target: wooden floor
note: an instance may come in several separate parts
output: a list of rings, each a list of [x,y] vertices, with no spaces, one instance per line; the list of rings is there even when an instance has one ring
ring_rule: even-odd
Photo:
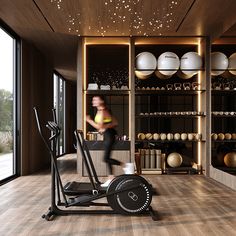
[[[92,236],[96,235],[101,236],[121,236],[126,235],[130,236],[169,235],[177,235],[181,236],[188,235],[223,235],[225,236],[236,235],[236,192],[210,179],[205,178],[204,176],[172,175],[145,176],[153,185],[158,190],[159,195],[155,196],[152,203],[153,208],[157,211],[161,219],[155,222],[148,216],[139,217],[114,215],[74,215],[57,217],[52,221],[48,222],[42,219],[41,215],[46,212],[49,205],[50,199],[49,193],[50,187],[50,176],[48,172],[42,172],[42,173],[19,178],[0,187],[0,235],[24,236],[28,235],[32,236],[41,235],[60,236],[58,235],[73,236],[77,235]],[[73,180],[78,179],[75,170],[75,158],[68,156],[64,160],[60,160],[60,165],[68,169],[63,172],[63,181]]]

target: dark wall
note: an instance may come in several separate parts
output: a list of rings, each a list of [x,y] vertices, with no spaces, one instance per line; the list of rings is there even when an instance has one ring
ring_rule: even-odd
[[[21,99],[22,103],[21,108],[21,144],[21,174],[24,175],[30,174],[49,166],[50,158],[48,153],[38,133],[33,110],[34,105],[38,108],[41,120],[44,122],[48,120],[52,120],[51,111],[53,104],[53,67],[48,63],[46,58],[32,45],[26,41],[22,41],[22,55],[21,59],[22,67],[22,86]]]
[[[65,126],[66,132],[65,130],[66,145],[65,149],[66,153],[72,153],[76,152],[74,148],[74,144],[76,143],[74,137],[74,131],[76,128],[76,97],[77,95],[76,82],[68,81],[66,81],[66,93],[65,116]]]

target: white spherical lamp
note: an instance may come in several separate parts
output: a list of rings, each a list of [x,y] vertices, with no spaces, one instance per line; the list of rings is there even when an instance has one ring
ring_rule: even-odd
[[[236,53],[234,53],[227,59],[229,60],[228,69],[231,74],[236,75]]]
[[[156,58],[152,53],[148,52],[141,52],[143,53],[139,53],[136,57],[136,69],[135,73],[137,77],[137,78],[142,79],[146,79],[151,76],[151,75],[154,71],[156,68]]]
[[[228,67],[228,59],[226,55],[220,52],[215,52],[211,53],[211,66],[212,72],[211,70],[211,75],[216,76],[221,75]]]
[[[179,58],[175,53],[171,52],[164,52],[166,53],[162,53],[158,58],[157,63],[157,68],[162,75],[169,77],[176,73],[179,68],[180,64]]]
[[[187,52],[189,53],[185,53],[181,58],[180,63],[180,68],[183,74],[186,75],[186,78],[190,78],[194,75],[198,73],[198,70],[200,70],[202,66],[202,59],[200,55],[198,53],[194,52]]]

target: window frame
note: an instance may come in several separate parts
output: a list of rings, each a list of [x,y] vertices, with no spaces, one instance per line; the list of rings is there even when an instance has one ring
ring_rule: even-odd
[[[0,181],[0,185],[2,185],[20,176],[21,174],[21,138],[20,140],[21,134],[21,38],[7,25],[1,19],[0,21],[0,26],[1,30],[5,31],[9,36],[13,38],[13,54],[14,52],[13,63],[13,121],[14,125],[13,132],[13,144],[14,142],[13,149],[13,174],[1,180]]]

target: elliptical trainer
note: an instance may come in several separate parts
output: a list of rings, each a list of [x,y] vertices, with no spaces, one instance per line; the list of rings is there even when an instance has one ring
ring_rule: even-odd
[[[157,220],[155,213],[150,205],[152,200],[152,187],[143,177],[135,175],[120,175],[113,179],[109,186],[105,189],[100,187],[100,181],[99,181],[88,149],[81,130],[75,130],[75,136],[77,141],[77,145],[79,149],[89,177],[90,183],[70,182],[63,186],[57,163],[56,146],[57,140],[60,135],[60,129],[56,121],[55,111],[53,108],[53,117],[54,121],[48,121],[46,126],[51,132],[51,136],[46,139],[46,137],[42,131],[42,128],[36,107],[34,111],[39,132],[40,135],[47,148],[50,153],[51,161],[51,205],[48,212],[41,217],[51,221],[56,215],[81,214],[124,214],[129,215],[146,214],[150,214],[153,220]],[[74,206],[78,207],[103,206],[107,206],[113,209],[105,210],[96,209],[92,210],[76,210],[62,209],[62,207],[67,208]],[[104,198],[108,201],[104,203],[95,201]],[[83,187],[83,192],[79,187],[81,183]],[[73,190],[72,192],[68,186],[73,186]],[[62,195],[63,201],[60,200]]]

